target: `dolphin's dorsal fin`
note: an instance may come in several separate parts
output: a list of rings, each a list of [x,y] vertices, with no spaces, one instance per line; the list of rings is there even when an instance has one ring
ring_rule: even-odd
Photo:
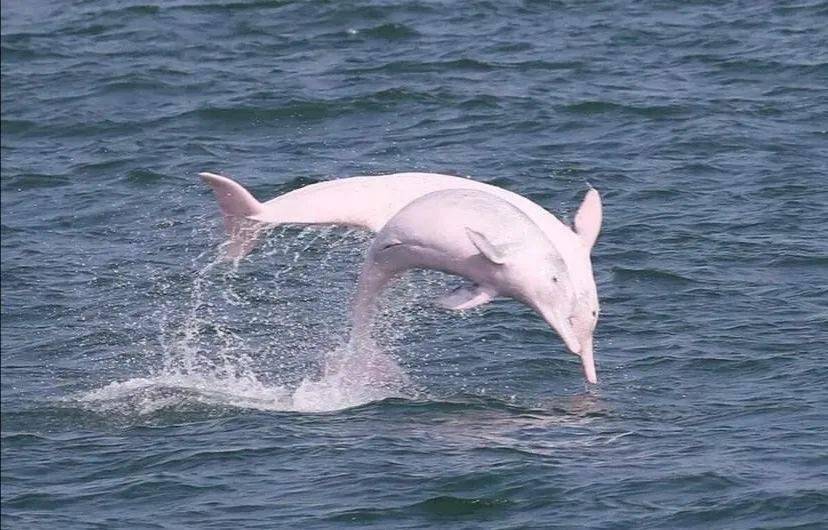
[[[590,188],[580,206],[576,214],[574,221],[574,230],[580,237],[588,249],[592,248],[599,234],[602,222],[602,206],[599,193],[594,188]]]
[[[494,294],[489,290],[475,284],[466,286],[462,286],[436,300],[436,304],[440,307],[451,310],[464,310],[473,308],[488,303],[494,298]]]

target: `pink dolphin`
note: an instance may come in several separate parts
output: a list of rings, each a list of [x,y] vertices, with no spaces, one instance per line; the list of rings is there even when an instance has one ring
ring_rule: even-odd
[[[473,190],[488,193],[511,205],[528,218],[545,237],[561,260],[568,279],[568,287],[574,294],[574,301],[565,326],[559,320],[556,328],[570,350],[581,356],[586,377],[591,382],[596,382],[593,357],[593,333],[597,322],[599,306],[590,257],[590,253],[599,233],[602,220],[602,208],[599,193],[592,188],[588,191],[574,219],[574,230],[566,226],[548,211],[526,198],[504,189],[462,177],[424,173],[403,173],[372,177],[364,176],[347,178],[313,184],[285,194],[263,203],[259,202],[242,186],[229,178],[210,173],[200,173],[201,178],[212,187],[223,214],[230,239],[228,257],[241,258],[255,246],[256,224],[333,224],[359,227],[378,232],[399,212],[414,200],[436,191],[455,189]],[[480,283],[443,298],[441,302],[446,308],[465,309],[486,303],[497,293],[512,296],[501,290],[487,291]],[[443,228],[424,217],[419,223],[437,232]],[[542,311],[526,302],[537,311]]]
[[[358,341],[370,337],[370,325],[378,295],[390,280],[401,272],[412,269],[433,269],[461,276],[473,282],[473,288],[464,288],[443,298],[447,304],[456,307],[470,307],[484,303],[498,296],[511,297],[534,309],[561,337],[570,351],[581,356],[586,379],[597,382],[591,350],[585,353],[573,326],[573,318],[577,305],[577,294],[564,261],[553,244],[536,224],[515,206],[489,193],[477,190],[450,189],[429,193],[412,201],[386,223],[377,235],[369,250],[359,278],[353,313],[353,339]]]

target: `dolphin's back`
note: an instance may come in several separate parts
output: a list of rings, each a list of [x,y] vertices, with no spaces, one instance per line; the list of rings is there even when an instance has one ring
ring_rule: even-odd
[[[313,184],[280,196],[263,204],[263,211],[250,217],[258,221],[270,223],[337,224],[362,227],[377,232],[396,214],[414,200],[433,192],[448,189],[473,189],[485,191],[529,209],[537,208],[536,215],[549,217],[560,224],[552,215],[530,201],[507,190],[465,178],[447,175],[427,173],[399,173],[382,176],[357,176]]]
[[[459,258],[465,258],[478,253],[466,234],[467,228],[484,234],[495,244],[542,244],[546,238],[543,232],[528,215],[509,202],[488,192],[475,189],[447,189],[429,193],[414,200],[405,206],[389,220],[377,236],[375,247],[399,243],[432,249],[444,254],[451,254]]]
[[[441,174],[412,172],[375,176],[357,176],[312,184],[285,194],[263,203],[251,203],[252,196],[240,185],[228,178],[210,174],[201,174],[205,181],[214,188],[226,220],[231,240],[243,238],[253,232],[234,230],[233,218],[240,216],[262,223],[279,224],[326,224],[352,226],[379,232],[392,217],[415,199],[436,191],[450,189],[467,189],[483,191],[501,198],[525,213],[554,241],[575,237],[574,233],[553,215],[530,200],[502,188],[466,178]],[[229,248],[231,252],[237,251],[233,258],[241,257],[253,247],[254,241],[233,241]]]
[[[469,180],[445,175],[418,173],[404,173],[384,176],[358,176],[313,184],[275,198],[263,204],[263,210],[250,218],[262,222],[280,224],[333,224],[359,227],[378,232],[388,220],[414,199],[431,192],[464,182],[469,182],[473,187],[479,183]]]

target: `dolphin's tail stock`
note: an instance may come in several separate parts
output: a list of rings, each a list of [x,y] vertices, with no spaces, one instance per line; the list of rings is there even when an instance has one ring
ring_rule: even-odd
[[[253,197],[251,193],[238,183],[229,178],[208,172],[198,174],[212,189],[217,200],[223,216],[229,240],[225,255],[226,259],[239,259],[243,257],[254,248],[261,230],[260,224],[249,217],[261,213],[263,209],[262,204]]]

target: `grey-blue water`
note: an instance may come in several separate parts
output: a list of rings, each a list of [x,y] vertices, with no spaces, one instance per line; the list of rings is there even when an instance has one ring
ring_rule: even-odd
[[[824,2],[369,1],[365,2],[8,1],[2,3],[2,527],[11,529],[54,528],[823,528],[828,515],[828,88],[828,5]],[[236,267],[217,260],[224,235],[215,201],[196,173],[209,170],[235,176],[263,200],[308,183],[340,177],[414,170],[468,175],[524,194],[569,221],[590,184],[604,199],[604,229],[592,255],[603,309],[596,336],[599,385],[587,389],[577,359],[531,311],[507,299],[458,316],[438,309],[431,302],[457,281],[436,273],[411,273],[386,295],[378,342],[406,369],[412,388],[350,393],[318,381],[322,362],[346,340],[349,302],[369,235],[357,231],[285,227],[270,231],[263,246]]]

